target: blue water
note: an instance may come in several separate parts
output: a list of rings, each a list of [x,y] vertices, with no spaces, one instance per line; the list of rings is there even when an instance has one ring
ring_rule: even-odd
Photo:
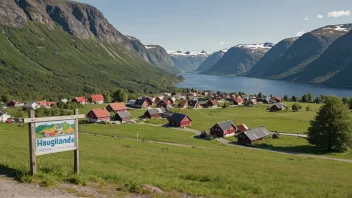
[[[216,76],[204,75],[192,73],[183,74],[185,80],[175,86],[182,88],[193,88],[203,90],[207,90],[229,92],[237,92],[241,91],[250,94],[256,94],[261,92],[265,95],[283,96],[286,95],[292,96],[293,95],[298,96],[302,96],[307,93],[312,93],[313,96],[316,97],[320,95],[336,95],[340,97],[347,96],[352,98],[352,89],[336,88],[320,85],[307,84],[290,82],[271,80],[260,79],[243,77],[225,76]]]

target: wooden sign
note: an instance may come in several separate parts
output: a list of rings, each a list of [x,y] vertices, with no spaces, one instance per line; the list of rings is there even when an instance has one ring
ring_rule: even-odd
[[[36,174],[36,156],[60,152],[69,151],[74,150],[74,171],[77,175],[79,172],[79,161],[78,138],[78,118],[85,118],[85,115],[78,115],[78,109],[75,110],[75,115],[71,116],[49,117],[39,118],[35,118],[35,114],[33,110],[29,112],[29,118],[24,119],[24,123],[29,123],[29,138],[30,160],[30,166],[32,175]]]

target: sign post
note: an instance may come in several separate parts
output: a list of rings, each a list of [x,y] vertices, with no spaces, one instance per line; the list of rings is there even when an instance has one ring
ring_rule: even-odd
[[[29,140],[30,162],[30,169],[31,175],[35,175],[37,172],[36,156],[60,152],[69,151],[74,150],[74,173],[79,174],[79,158],[78,135],[78,118],[85,118],[85,115],[78,115],[78,109],[75,110],[75,115],[70,116],[50,117],[39,118],[35,118],[35,112],[30,110],[29,114],[29,118],[24,119],[24,123],[28,123],[29,127]]]

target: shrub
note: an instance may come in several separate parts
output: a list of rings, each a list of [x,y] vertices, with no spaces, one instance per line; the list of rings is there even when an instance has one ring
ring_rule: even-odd
[[[223,108],[228,108],[230,106],[229,102],[225,102],[223,106]]]
[[[299,111],[302,107],[301,106],[299,103],[294,103],[292,106],[292,110],[295,112]]]

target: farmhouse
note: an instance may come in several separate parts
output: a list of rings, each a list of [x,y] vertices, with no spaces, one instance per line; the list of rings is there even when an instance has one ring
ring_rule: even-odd
[[[3,122],[7,122],[11,117],[12,119],[12,116],[6,113],[2,112],[0,112],[0,123]]]
[[[141,99],[145,99],[149,106],[153,105],[153,104],[155,100],[155,98],[150,97],[146,96],[142,96],[144,97],[141,97]]]
[[[234,105],[242,105],[243,103],[243,99],[240,97],[238,97],[234,99],[233,102]]]
[[[157,107],[171,108],[172,106],[171,105],[171,101],[169,100],[164,100],[160,101],[157,105]]]
[[[135,105],[136,100],[130,100],[127,102],[127,106],[130,107],[134,107],[134,103]]]
[[[23,106],[23,104],[18,100],[14,100],[10,101],[7,105],[7,107],[16,107]]]
[[[164,96],[159,96],[155,98],[154,103],[158,104],[158,103],[164,99]]]
[[[86,97],[80,96],[82,97],[76,97],[72,99],[72,102],[75,102],[81,104],[87,104],[88,103],[88,99],[84,98]]]
[[[104,108],[99,108],[101,109],[93,109],[87,114],[88,122],[94,123],[98,123],[104,121],[110,121],[110,116],[111,116],[109,112]]]
[[[144,117],[152,119],[159,118],[161,118],[163,113],[165,113],[165,109],[163,108],[156,108],[154,109],[149,109],[144,113]]]
[[[218,101],[216,100],[211,100],[211,99],[207,101],[202,105],[204,108],[208,108],[217,107]]]
[[[131,114],[129,112],[125,111],[123,112],[117,112],[115,115],[114,120],[119,121],[122,123],[127,122],[130,120]]]
[[[105,99],[103,95],[101,94],[94,94],[96,95],[91,95],[89,99],[91,103],[99,104],[103,104]]]
[[[253,144],[251,143],[256,141],[265,139],[269,134],[269,131],[263,127],[259,127],[259,128],[254,129],[243,132],[237,135],[238,142],[239,144],[248,145],[249,145]]]
[[[127,108],[124,103],[120,102],[116,103],[112,103],[110,104],[106,107],[107,111],[115,113],[120,112],[127,111]]]
[[[173,113],[171,117],[169,119],[169,126],[176,127],[182,127],[191,126],[192,120],[191,118],[184,114],[178,113]]]
[[[144,108],[148,108],[149,105],[148,104],[146,100],[144,99],[137,99],[134,104],[133,107],[137,108],[141,108],[139,109]]]
[[[242,125],[238,125],[237,128],[237,133],[241,133],[246,131],[250,129],[244,124],[240,124]]]
[[[221,122],[214,125],[210,130],[210,135],[212,135],[218,137],[224,137],[233,136],[235,133],[237,129],[235,125],[234,125],[232,121],[224,121],[226,122]]]
[[[200,107],[200,103],[196,100],[189,100],[188,103],[188,107],[191,108],[199,108]]]
[[[268,109],[269,111],[274,112],[285,110],[287,107],[282,103],[276,103]]]
[[[28,102],[30,103],[25,103],[22,108],[24,111],[35,110],[41,107],[38,103],[34,102]]]
[[[188,106],[188,101],[186,100],[182,100],[178,105],[179,108],[187,108]]]

